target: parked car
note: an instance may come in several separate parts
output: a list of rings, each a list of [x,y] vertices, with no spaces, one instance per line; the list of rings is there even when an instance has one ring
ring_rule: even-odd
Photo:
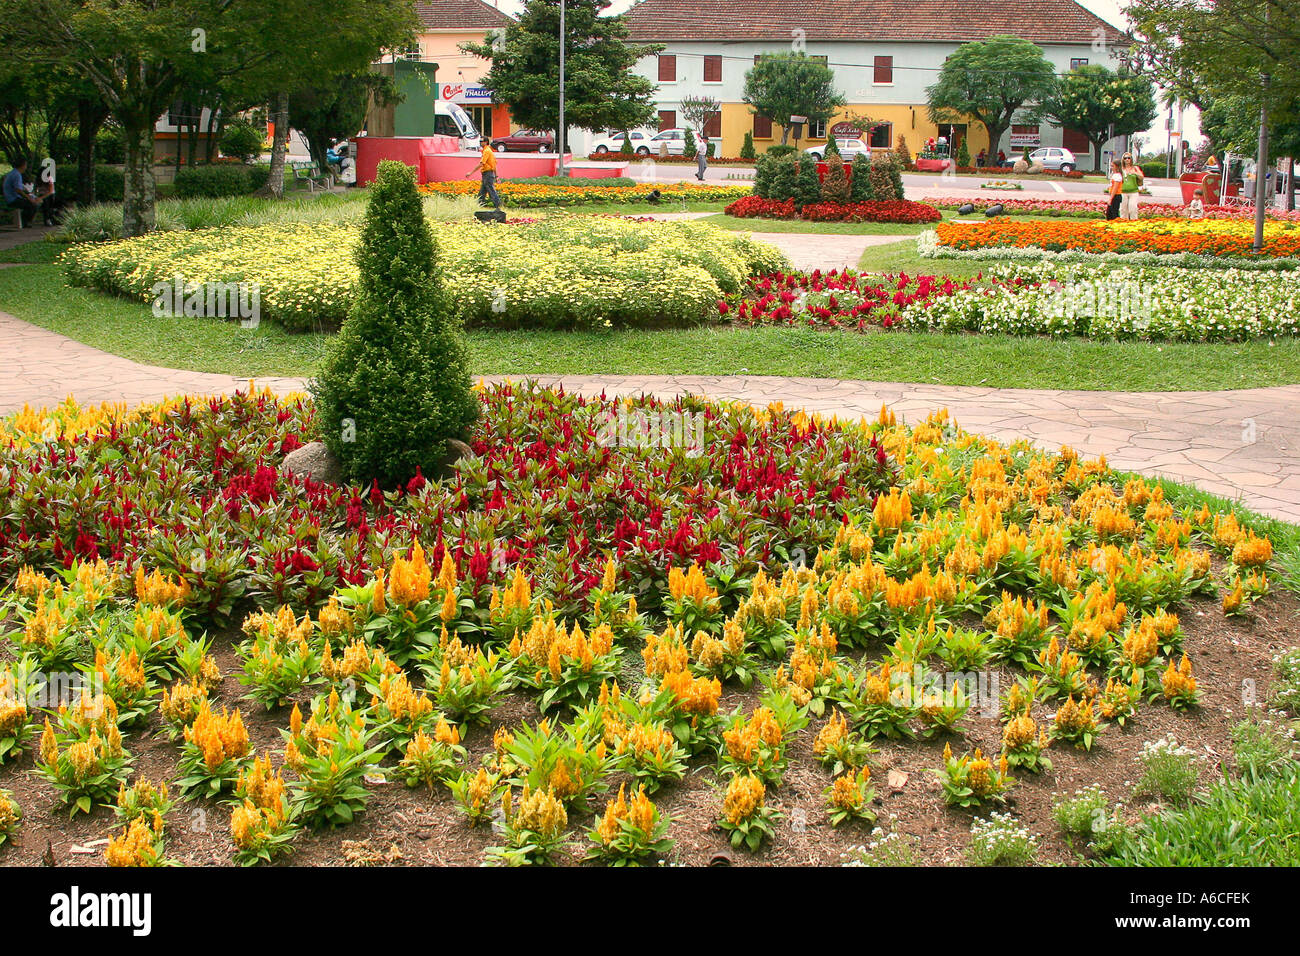
[[[1079,167],[1075,156],[1070,150],[1058,147],[1043,147],[1033,151],[1028,155],[1031,163],[1041,163],[1045,170],[1059,170],[1066,173],[1071,172]],[[1001,166],[1007,168],[1013,167],[1016,161],[1020,159],[1023,153],[1018,151],[1008,156]]]
[[[554,134],[548,131],[541,131],[526,129],[520,129],[507,136],[492,139],[492,146],[495,151],[536,152],[545,153],[554,151],[555,145]]]
[[[870,146],[860,139],[836,137],[835,143],[844,161],[852,161],[858,154],[864,154],[869,160],[871,153]],[[819,160],[825,157],[826,145],[818,145],[806,148],[805,152],[814,156]]]
[[[669,155],[683,155],[685,150],[685,135],[687,131],[685,128],[671,128],[660,132],[651,137],[648,143],[650,155],[659,155],[662,147],[666,144]]]
[[[636,155],[645,156],[652,152],[649,143],[653,134],[638,130],[626,131],[611,131],[605,136],[599,137],[594,141],[592,151],[596,154],[603,155],[607,153],[621,151],[625,135],[630,141]]]

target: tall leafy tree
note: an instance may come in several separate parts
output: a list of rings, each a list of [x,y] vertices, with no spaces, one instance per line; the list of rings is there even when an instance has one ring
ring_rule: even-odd
[[[286,91],[300,85],[362,68],[384,49],[409,39],[416,19],[410,0],[356,0],[340,5],[317,0],[67,0],[0,0],[0,17],[14,37],[21,62],[31,71],[66,70],[86,80],[123,134],[126,149],[123,235],[139,235],[154,228],[154,125],[182,91],[224,91],[235,101],[254,92]]]
[[[837,90],[833,71],[826,65],[802,52],[789,52],[763,56],[746,74],[742,99],[757,114],[782,127],[782,145],[787,144],[791,116],[806,116],[809,123],[826,122],[846,102],[844,96]]]
[[[655,114],[653,82],[633,72],[638,59],[659,52],[663,46],[630,44],[624,17],[604,15],[610,6],[609,0],[567,0],[565,15],[565,124],[586,130],[627,129],[648,124]],[[492,91],[495,100],[508,106],[514,119],[527,128],[556,131],[557,146],[563,147],[563,131],[559,130],[560,0],[527,0],[517,21],[505,27],[501,36],[481,42],[461,44],[461,49],[492,63],[481,82]]]
[[[962,44],[943,64],[937,82],[927,89],[929,117],[935,123],[959,122],[969,116],[984,125],[989,134],[990,150],[995,151],[1002,136],[1016,118],[1035,123],[1043,116],[1044,106],[1056,93],[1057,83],[1054,69],[1034,43],[1015,36],[997,35],[984,40]]]
[[[1085,64],[1061,78],[1056,94],[1047,105],[1047,115],[1055,125],[1075,129],[1085,134],[1093,148],[1096,168],[1101,169],[1101,148],[1113,136],[1124,136],[1149,128],[1158,113],[1150,79],[1144,76],[1117,73],[1100,64]]]
[[[1253,154],[1257,151],[1260,107],[1267,107],[1270,134],[1280,137],[1280,143],[1270,145],[1270,157],[1277,157],[1281,148],[1292,152],[1296,144],[1292,130],[1300,121],[1300,0],[1132,0],[1126,7],[1144,66],[1172,93],[1202,109],[1202,124],[1216,147]],[[1294,192],[1287,203],[1294,205]]]
[[[397,95],[392,78],[367,70],[332,78],[328,84],[306,86],[290,94],[292,124],[305,138],[314,160],[322,170],[327,166],[327,151],[331,140],[353,135],[363,126],[371,96],[380,106],[393,103]]]

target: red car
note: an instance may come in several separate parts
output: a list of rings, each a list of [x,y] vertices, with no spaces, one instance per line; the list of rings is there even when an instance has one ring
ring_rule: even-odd
[[[554,151],[555,145],[554,135],[550,132],[520,129],[507,136],[492,139],[492,148],[497,151],[537,152],[546,153]]]

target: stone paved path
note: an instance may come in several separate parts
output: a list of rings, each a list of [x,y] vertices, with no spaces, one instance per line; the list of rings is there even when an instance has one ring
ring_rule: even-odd
[[[803,270],[856,268],[859,260],[867,247],[906,240],[911,237],[896,234],[880,235],[855,235],[788,233],[772,233],[753,231],[752,238],[774,244],[785,253],[794,268]],[[703,218],[715,214],[704,212],[653,213],[651,218],[668,221],[677,221]],[[761,226],[761,220],[755,220],[755,226]]]
[[[765,405],[773,401],[841,417],[876,416],[882,403],[910,422],[944,406],[962,426],[1006,442],[1025,437],[1050,450],[1066,443],[1088,457],[1104,455],[1117,468],[1189,481],[1208,491],[1240,499],[1257,511],[1300,522],[1300,385],[1263,389],[1213,392],[1149,393],[1006,389],[751,376],[540,376],[541,382],[588,394],[651,394],[664,397],[688,393]],[[30,405],[55,405],[71,392],[79,401],[139,403],[181,393],[223,393],[247,386],[244,378],[150,367],[105,353],[0,312],[0,415]],[[281,392],[303,388],[301,378],[258,378],[257,385]]]

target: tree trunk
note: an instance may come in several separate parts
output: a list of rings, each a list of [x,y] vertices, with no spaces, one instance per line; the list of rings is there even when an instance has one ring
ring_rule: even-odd
[[[1094,169],[1098,172],[1103,172],[1102,167],[1102,153],[1104,144],[1108,140],[1100,140],[1093,143],[1094,155]]]
[[[155,200],[156,190],[153,168],[154,152],[154,127],[152,121],[145,121],[142,128],[125,127],[124,132],[126,154],[123,214],[123,237],[131,237],[143,235],[153,230],[156,220]]]
[[[287,91],[275,94],[275,102],[272,114],[274,126],[271,161],[268,179],[264,187],[254,194],[264,198],[282,198],[284,190],[284,175],[289,129],[288,119],[289,97]]]
[[[83,206],[93,204],[94,200],[95,173],[94,154],[97,133],[102,126],[106,115],[105,109],[96,101],[89,99],[80,99],[78,103],[78,136],[77,159],[78,170],[76,203]]]

